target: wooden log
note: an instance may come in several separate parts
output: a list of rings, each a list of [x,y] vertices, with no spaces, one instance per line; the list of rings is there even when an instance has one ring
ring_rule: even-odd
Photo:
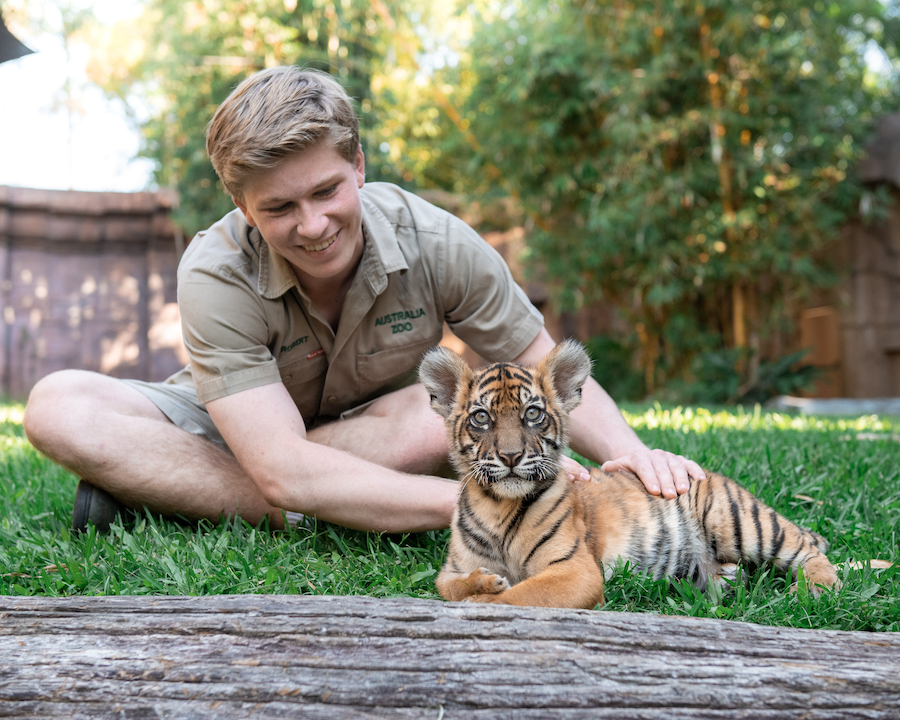
[[[519,608],[398,598],[295,596],[215,596],[205,597],[0,598],[0,717],[59,718],[214,718],[273,717],[324,718],[458,718],[528,720],[535,718],[900,718],[900,638],[899,634],[797,630],[723,621],[626,613]]]

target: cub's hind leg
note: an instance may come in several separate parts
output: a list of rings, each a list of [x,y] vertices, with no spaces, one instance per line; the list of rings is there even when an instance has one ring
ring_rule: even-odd
[[[709,575],[709,584],[716,586],[724,591],[728,591],[737,580],[737,572],[739,566],[735,563],[720,563],[714,573]]]
[[[817,595],[823,588],[832,588],[837,582],[837,572],[822,551],[827,546],[821,536],[801,528],[769,508],[747,491],[726,477],[709,472],[706,480],[692,481],[690,504],[691,509],[710,548],[718,561],[724,563],[736,563],[742,560],[758,564],[773,562],[779,569],[790,570],[795,574],[801,567],[812,591]]]

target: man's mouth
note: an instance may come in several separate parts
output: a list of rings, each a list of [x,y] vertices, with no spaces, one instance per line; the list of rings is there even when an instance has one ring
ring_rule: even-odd
[[[335,233],[318,244],[309,246],[303,246],[303,249],[308,252],[320,252],[328,248],[336,241],[338,233]]]

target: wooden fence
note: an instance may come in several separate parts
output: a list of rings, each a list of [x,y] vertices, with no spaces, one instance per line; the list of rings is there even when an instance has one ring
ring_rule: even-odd
[[[99,193],[48,191],[0,186],[0,366],[0,394],[23,399],[37,380],[55,370],[73,368],[94,370],[114,376],[153,380],[163,379],[186,363],[175,296],[175,274],[179,252],[179,238],[168,217],[174,201],[172,193]]]

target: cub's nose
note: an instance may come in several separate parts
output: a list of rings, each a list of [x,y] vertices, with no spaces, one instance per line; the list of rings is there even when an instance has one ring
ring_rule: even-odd
[[[523,451],[506,452],[498,451],[498,456],[505,466],[511,469],[515,467],[519,463],[523,456]]]

